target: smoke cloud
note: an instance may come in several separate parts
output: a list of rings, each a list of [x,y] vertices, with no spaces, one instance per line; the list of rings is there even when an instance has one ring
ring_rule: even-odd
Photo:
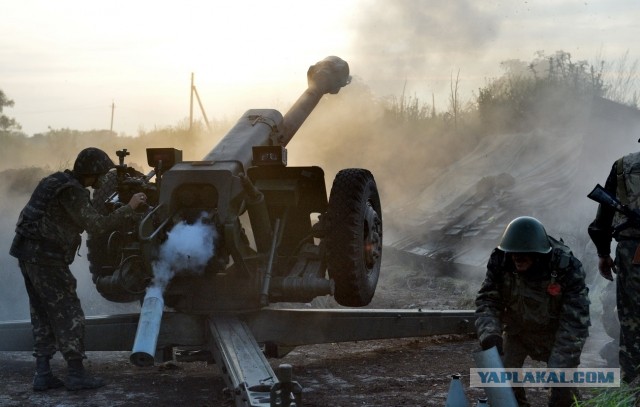
[[[154,278],[151,286],[164,290],[172,278],[178,273],[185,272],[198,274],[203,273],[208,261],[215,255],[215,245],[217,238],[217,233],[211,225],[203,224],[204,214],[193,224],[187,224],[184,220],[172,228],[168,235],[168,239],[161,245],[158,259],[153,264]]]
[[[496,15],[485,9],[481,2],[440,0],[427,2],[418,0],[391,2],[378,0],[370,2],[370,6],[360,8],[355,21],[355,37],[352,45],[353,55],[348,62],[354,67],[354,74],[363,78],[380,93],[386,95],[397,95],[402,93],[405,81],[409,89],[418,89],[427,94],[434,92],[438,94],[448,89],[452,70],[462,69],[463,76],[477,66],[469,67],[469,61],[478,64],[499,31],[499,20]],[[440,100],[441,106],[447,102]]]

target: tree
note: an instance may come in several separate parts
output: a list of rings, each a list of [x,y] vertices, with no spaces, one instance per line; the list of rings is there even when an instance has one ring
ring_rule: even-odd
[[[477,100],[478,111],[486,131],[522,131],[538,126],[572,122],[568,118],[575,117],[595,97],[604,97],[608,85],[603,82],[602,66],[594,66],[585,61],[573,61],[569,52],[559,51],[549,57],[542,51],[538,51],[534,60],[528,63],[518,60],[508,60],[501,64],[505,71],[503,76],[490,82],[485,87],[480,88]]]
[[[460,70],[458,68],[458,72],[455,81],[454,81],[452,72],[451,75],[450,88],[449,105],[450,113],[453,117],[454,123],[454,128],[457,132],[458,128],[458,118],[460,111],[460,103],[458,91]]]
[[[0,88],[0,132],[8,132],[21,129],[21,125],[14,120],[16,119],[6,116],[3,112],[4,107],[13,107],[14,101],[7,98],[4,92]]]

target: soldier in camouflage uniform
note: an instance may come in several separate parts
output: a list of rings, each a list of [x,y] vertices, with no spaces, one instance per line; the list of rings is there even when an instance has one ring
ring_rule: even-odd
[[[76,292],[76,281],[69,268],[80,246],[82,232],[103,233],[116,229],[121,223],[135,221],[135,209],[147,198],[142,194],[136,194],[129,203],[108,216],[99,215],[91,204],[88,187],[98,188],[102,178],[114,164],[105,152],[96,148],[88,148],[79,152],[72,171],[57,172],[41,180],[27,204],[21,212],[16,227],[16,234],[9,253],[18,259],[29,298],[34,340],[34,355],[36,359],[36,372],[32,389],[39,391],[65,386],[70,390],[102,387],[104,383],[101,379],[91,376],[84,368],[84,314]],[[49,361],[56,351],[60,351],[68,365],[68,373],[64,383],[52,374]]]
[[[499,245],[492,253],[488,262],[486,277],[476,298],[476,328],[483,351],[496,346],[503,359],[505,368],[521,368],[527,356],[535,360],[546,362],[549,368],[574,368],[579,365],[581,352],[587,337],[590,324],[588,290],[585,281],[585,273],[580,262],[565,244],[547,235],[543,225],[535,218],[525,216],[514,219],[506,228]],[[577,391],[571,388],[552,387],[548,406],[570,406]],[[520,406],[529,406],[523,387],[515,387],[514,393]]]
[[[640,371],[640,304],[638,300],[640,296],[640,226],[627,222],[626,217],[605,205],[600,205],[594,221],[589,225],[588,232],[596,247],[599,259],[598,268],[601,276],[613,282],[612,272],[617,272],[616,285],[616,300],[620,331],[619,362],[623,381],[629,383],[635,379]],[[617,160],[613,165],[604,187],[610,194],[616,197],[625,205],[634,210],[640,209],[640,153],[632,153]],[[617,242],[615,261],[611,257],[611,242],[614,237]]]

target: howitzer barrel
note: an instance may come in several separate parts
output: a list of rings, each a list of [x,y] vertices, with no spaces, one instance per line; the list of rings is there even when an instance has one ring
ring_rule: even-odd
[[[335,56],[330,56],[310,67],[307,73],[308,87],[289,110],[283,118],[281,113],[273,109],[253,109],[246,111],[236,124],[214,148],[204,157],[202,161],[223,162],[234,162],[242,164],[244,172],[252,163],[252,146],[265,146],[277,144],[286,146],[318,103],[323,95],[327,93],[335,94],[350,82],[349,67],[345,61]]]
[[[308,86],[307,90],[300,96],[296,102],[284,116],[284,128],[280,139],[278,140],[281,145],[286,146],[318,103],[323,95],[327,93],[336,94],[343,87],[350,83],[349,67],[347,62],[335,56],[330,56],[310,67],[307,72]]]
[[[153,365],[158,337],[163,313],[164,303],[161,287],[150,286],[147,290],[143,303],[137,329],[130,361],[134,364],[141,367]]]
[[[238,170],[233,165],[241,164],[239,171],[244,172],[252,165],[252,146],[265,146],[271,144],[271,135],[277,134],[282,125],[283,118],[281,113],[273,109],[251,109],[246,112],[243,115],[234,126],[223,138],[202,160],[217,163],[217,167],[227,166],[234,172]]]

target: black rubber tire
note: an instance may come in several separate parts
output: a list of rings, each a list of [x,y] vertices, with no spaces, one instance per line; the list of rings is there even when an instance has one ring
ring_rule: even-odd
[[[380,199],[373,175],[367,169],[344,169],[337,174],[332,185],[327,213],[329,224],[329,232],[327,236],[327,264],[329,276],[335,283],[335,299],[340,305],[355,307],[368,305],[374,295],[380,271],[382,247],[382,216]]]

